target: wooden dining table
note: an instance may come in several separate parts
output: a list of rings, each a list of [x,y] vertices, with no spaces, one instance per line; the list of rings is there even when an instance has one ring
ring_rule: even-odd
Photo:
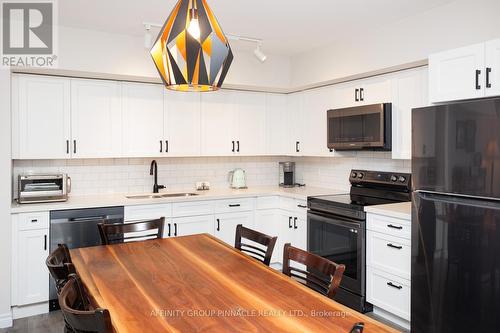
[[[75,249],[71,249],[72,260],[95,306],[109,310],[114,330],[118,333],[161,332],[312,332],[348,333],[355,323],[363,322],[365,333],[398,332],[391,328],[313,291],[278,271],[272,269],[208,234],[198,235]]]

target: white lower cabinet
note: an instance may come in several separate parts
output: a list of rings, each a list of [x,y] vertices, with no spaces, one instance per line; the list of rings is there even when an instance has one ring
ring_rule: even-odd
[[[282,236],[281,233],[279,214],[279,209],[263,209],[261,210],[257,210],[255,214],[255,218],[254,229],[269,236],[274,237],[278,237],[273,253],[271,260],[271,263],[278,263],[282,261],[282,256],[280,250],[280,244]]]
[[[171,228],[171,237],[184,236],[206,233],[212,235],[214,234],[214,215],[204,215],[202,216],[194,216],[177,218],[173,218],[170,227],[167,226],[167,228]]]
[[[366,260],[367,271],[366,280],[367,301],[374,305],[375,310],[380,309],[390,314],[403,319],[403,326],[405,321],[410,322],[411,272],[411,221],[377,214],[367,213],[366,251],[367,255]]]
[[[214,235],[221,240],[234,247],[236,230],[237,225],[241,224],[246,227],[250,228],[254,228],[254,211],[250,211],[246,212],[224,213],[215,215],[215,230]]]
[[[410,321],[410,306],[411,286],[410,281],[377,269],[367,266],[367,277],[366,281],[367,295],[367,301],[380,308],[405,320]]]
[[[170,219],[172,215],[172,204],[155,204],[151,205],[126,206],[124,210],[124,215],[125,223],[135,222],[136,221],[158,219],[165,216],[165,222],[163,234],[164,238],[168,237],[168,224],[171,223]],[[139,236],[142,234],[146,234],[149,232],[137,232],[128,236]]]
[[[12,305],[17,306],[46,302],[49,300],[49,274],[45,264],[45,261],[49,253],[49,222],[48,212],[42,212],[40,213],[18,214],[13,215],[13,251],[12,274]],[[30,224],[23,223],[27,220]]]

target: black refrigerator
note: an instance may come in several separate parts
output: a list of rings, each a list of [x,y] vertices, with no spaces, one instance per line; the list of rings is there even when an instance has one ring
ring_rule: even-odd
[[[412,115],[412,161],[413,183],[412,214],[412,269],[411,292],[411,333],[421,333],[500,332],[500,99],[482,100],[414,109]]]

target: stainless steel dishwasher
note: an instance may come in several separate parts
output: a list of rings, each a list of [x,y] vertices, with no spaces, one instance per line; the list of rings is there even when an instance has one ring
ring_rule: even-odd
[[[97,224],[103,221],[106,223],[123,223],[124,219],[124,207],[107,207],[105,208],[97,208],[51,211],[50,216],[50,249],[51,253],[59,244],[65,244],[71,249],[101,245],[101,242]],[[50,294],[50,311],[59,309],[54,281],[50,278],[49,288]]]

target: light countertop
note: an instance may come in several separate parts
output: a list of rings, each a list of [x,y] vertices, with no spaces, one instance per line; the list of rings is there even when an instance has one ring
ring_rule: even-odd
[[[227,188],[217,188],[206,191],[196,191],[191,189],[183,191],[160,191],[160,194],[192,192],[199,195],[188,197],[154,198],[142,199],[130,199],[125,197],[128,195],[141,195],[137,193],[91,195],[79,196],[69,196],[68,201],[64,202],[33,204],[20,204],[13,202],[11,208],[11,213],[18,213],[59,210],[89,208],[100,207],[127,206],[195,201],[225,199],[268,196],[281,196],[294,199],[305,200],[310,196],[340,194],[347,193],[349,191],[314,187],[307,187],[284,188],[277,186],[259,186],[238,190]]]
[[[391,217],[408,220],[411,220],[411,202],[402,202],[404,203],[399,203],[380,205],[370,206],[365,208],[365,212],[372,213]]]

